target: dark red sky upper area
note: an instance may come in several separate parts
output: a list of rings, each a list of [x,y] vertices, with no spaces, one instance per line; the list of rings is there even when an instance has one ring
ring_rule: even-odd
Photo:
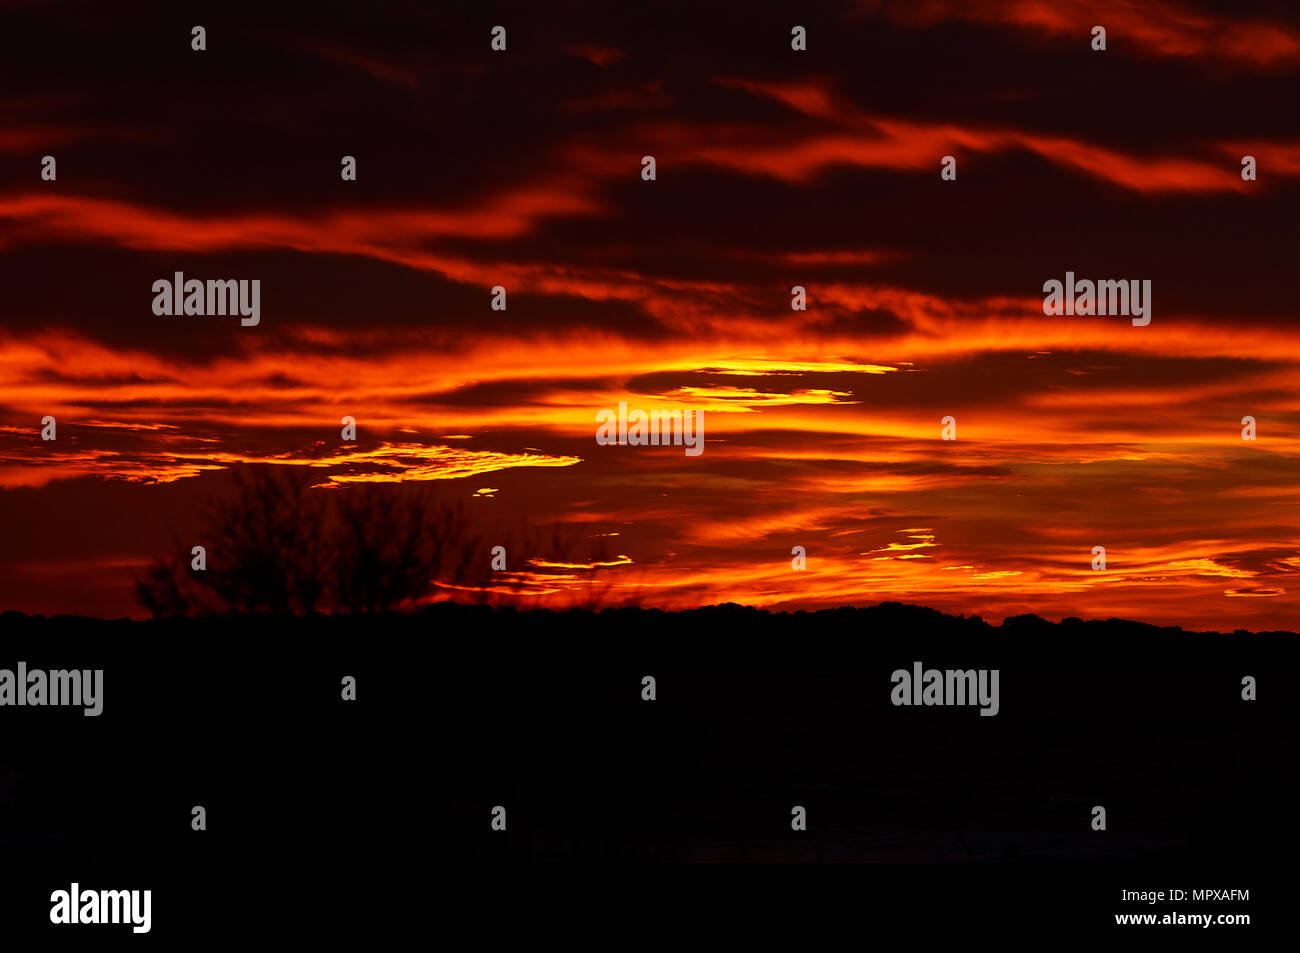
[[[682,606],[730,600],[784,608],[899,598],[959,612],[1128,617],[1204,627],[1293,627],[1300,602],[1300,339],[1294,294],[1300,213],[1300,12],[1285,3],[906,2],[902,3],[177,5],[0,3],[0,524],[0,609],[134,614],[129,573],[200,533],[202,502],[227,490],[232,469],[271,461],[338,493],[359,482],[436,486],[487,524],[553,530],[590,561],[617,554],[606,580],[655,604]],[[595,445],[595,413],[619,403],[705,412],[707,452]],[[1125,317],[1044,316],[1042,284],[1066,275],[1152,281],[1153,323],[1138,329]],[[262,320],[153,314],[151,284],[179,270],[188,277],[260,279]],[[564,602],[582,583],[523,559],[543,601]],[[342,445],[339,420],[358,419],[358,442]],[[341,156],[357,157],[358,180],[340,181]],[[1091,571],[1092,546],[1107,546],[1108,572]],[[44,415],[58,419],[58,441],[39,440]],[[494,285],[508,288],[508,311],[488,307]],[[958,440],[938,439],[943,416],[957,417]],[[957,182],[939,179],[942,156],[957,158]],[[790,310],[792,286],[807,288],[808,311]],[[808,51],[790,50],[794,25],[807,27]],[[1106,52],[1089,48],[1093,25],[1107,27]],[[57,157],[58,179],[40,180],[42,156]],[[1258,441],[1240,439],[1244,415],[1258,420]],[[507,51],[489,49],[496,24],[507,27]],[[794,545],[808,549],[807,571],[790,569]],[[193,25],[207,28],[207,50],[190,49]],[[1258,159],[1257,182],[1239,176],[1246,154]],[[643,155],[656,157],[656,181],[640,178]]]

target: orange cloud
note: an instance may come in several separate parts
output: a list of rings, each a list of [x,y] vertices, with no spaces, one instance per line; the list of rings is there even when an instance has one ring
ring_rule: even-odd
[[[937,170],[939,157],[950,154],[960,158],[963,153],[995,153],[1018,149],[1032,152],[1054,163],[1138,192],[1189,192],[1244,191],[1248,184],[1241,181],[1237,166],[1177,156],[1133,155],[1074,139],[999,128],[976,129],[952,124],[919,123],[866,113],[833,92],[826,80],[785,84],[724,77],[719,84],[772,98],[802,113],[849,131],[819,134],[795,139],[769,137],[757,128],[737,127],[710,136],[706,146],[675,142],[687,160],[700,161],[802,184],[835,164],[912,170]],[[662,128],[660,134],[680,141],[681,132]]]

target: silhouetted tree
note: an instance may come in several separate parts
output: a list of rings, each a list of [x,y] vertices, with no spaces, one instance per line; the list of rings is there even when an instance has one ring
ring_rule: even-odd
[[[371,613],[389,611],[414,603],[429,593],[435,579],[471,589],[488,585],[491,573],[485,550],[471,533],[461,507],[432,500],[426,488],[387,484],[358,484],[330,490],[312,488],[292,474],[270,466],[251,466],[235,474],[237,488],[234,496],[209,504],[203,540],[209,564],[205,571],[192,571],[187,549],[184,558],[155,561],[135,583],[138,601],[155,616],[196,615],[261,612],[284,614],[324,611]]]
[[[471,533],[462,509],[445,504],[433,504],[421,490],[402,494],[391,492],[369,492],[375,488],[367,487],[361,492],[343,491],[338,506],[339,529],[335,540],[334,587],[338,609],[354,613],[387,611],[425,594],[435,578],[464,585],[475,574],[486,580],[490,568],[473,574],[474,556],[479,556],[479,564],[487,564],[486,553],[479,552],[483,547]]]

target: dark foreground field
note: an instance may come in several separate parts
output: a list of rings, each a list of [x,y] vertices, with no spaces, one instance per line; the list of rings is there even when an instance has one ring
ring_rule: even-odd
[[[204,883],[239,883],[263,914],[296,891],[326,899],[337,924],[367,922],[366,890],[379,898],[465,868],[573,860],[609,862],[716,861],[933,862],[972,870],[944,880],[969,892],[992,875],[1040,892],[1053,877],[1066,893],[1096,890],[1087,912],[1100,917],[1129,909],[1110,899],[1120,886],[1247,887],[1298,854],[1300,637],[1287,633],[1200,634],[1117,621],[1051,624],[1030,616],[997,627],[902,605],[784,616],[727,606],[677,614],[638,610],[555,614],[440,605],[418,616],[138,623],[0,616],[0,667],[104,669],[104,714],[85,718],[80,709],[0,707],[0,847],[12,882],[5,900],[28,920],[48,914],[50,891],[77,879],[95,886],[154,888],[155,931],[204,923]],[[927,668],[1000,669],[1000,713],[982,718],[977,707],[895,707],[889,674],[919,661]],[[1257,679],[1258,701],[1242,701],[1242,677]],[[207,831],[190,829],[194,805],[207,809]],[[807,809],[807,831],[790,829],[795,805]],[[341,698],[343,677],[356,678],[356,701]],[[1106,831],[1092,830],[1092,809],[1106,808]],[[490,827],[495,806],[506,808],[506,831]],[[656,700],[641,699],[646,675],[656,679]]]

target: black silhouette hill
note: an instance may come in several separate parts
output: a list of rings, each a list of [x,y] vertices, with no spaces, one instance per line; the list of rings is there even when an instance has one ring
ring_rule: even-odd
[[[1011,616],[997,626],[977,616],[953,615],[932,608],[895,602],[812,611],[777,612],[731,603],[677,611],[637,607],[557,610],[462,604],[447,600],[414,612],[307,614],[249,612],[193,618],[165,618],[142,621],[62,615],[47,616],[8,611],[0,613],[0,632],[35,636],[205,638],[236,628],[241,635],[339,640],[383,634],[395,637],[435,638],[444,652],[465,648],[447,636],[457,631],[489,632],[502,639],[555,640],[547,645],[558,653],[598,641],[606,652],[626,652],[635,646],[669,654],[687,651],[694,657],[744,664],[764,659],[764,652],[791,653],[790,639],[800,639],[798,661],[789,655],[778,666],[844,661],[917,646],[918,639],[931,648],[1013,652],[1006,662],[1058,666],[1063,670],[1112,672],[1135,664],[1154,665],[1162,671],[1175,672],[1228,656],[1242,660],[1265,654],[1273,661],[1300,655],[1300,634],[1284,630],[1247,631],[1192,630],[1122,619],[1088,620],[1067,617],[1057,624],[1033,614]],[[747,658],[737,660],[731,653],[737,641],[747,646]]]
[[[2,614],[0,666],[104,668],[105,715],[9,708],[8,786],[0,796],[0,844],[103,858],[131,849],[142,859],[190,857],[189,806],[204,803],[224,834],[203,842],[213,864],[269,850],[329,858],[331,849],[374,862],[393,849],[461,860],[778,860],[1020,862],[1203,862],[1223,869],[1300,847],[1291,815],[1300,793],[1293,738],[1300,712],[1300,639],[1293,633],[1202,633],[1121,620],[1052,622],[1020,615],[998,625],[900,603],[812,612],[774,613],[730,604],[675,613],[646,608],[555,612],[440,603],[414,614],[302,615],[135,621]],[[1000,711],[982,718],[977,707],[894,706],[890,673],[919,661],[927,668],[999,669]],[[507,806],[510,836],[493,836],[488,811]],[[792,805],[808,809],[808,831],[791,832]],[[1089,828],[1094,805],[1108,810],[1107,831]],[[345,675],[357,679],[357,701],[340,698]],[[1247,676],[1257,680],[1257,701],[1241,698]],[[644,677],[655,678],[656,699],[642,700]],[[84,797],[86,778],[98,779],[95,798]]]

